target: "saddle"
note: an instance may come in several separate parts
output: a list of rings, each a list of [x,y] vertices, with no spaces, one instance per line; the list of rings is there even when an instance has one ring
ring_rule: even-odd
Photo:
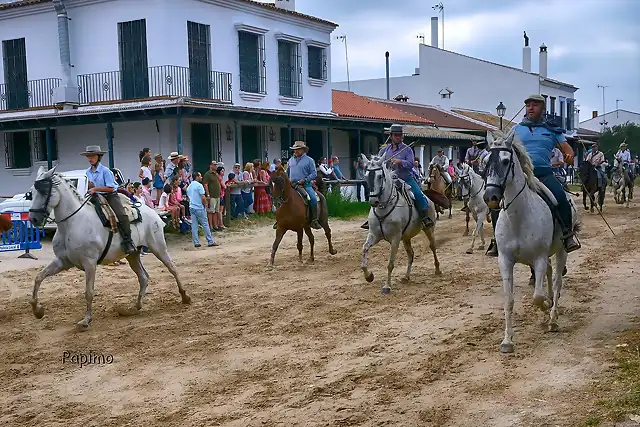
[[[91,200],[93,204],[97,214],[105,228],[110,228],[113,233],[118,233],[118,219],[113,210],[104,196],[96,193],[92,196]],[[142,205],[138,202],[134,203],[126,195],[119,193],[118,196],[121,200],[125,212],[131,224],[137,223],[142,221],[142,217],[139,208]]]
[[[296,184],[297,185],[293,185],[294,190],[300,195],[306,207],[309,205],[310,197],[304,186]]]

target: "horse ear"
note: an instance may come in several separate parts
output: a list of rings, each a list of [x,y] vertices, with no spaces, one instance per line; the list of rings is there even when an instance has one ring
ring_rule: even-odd
[[[489,131],[487,131],[487,135],[486,139],[487,141],[487,145],[490,145],[494,143],[494,139],[492,133]]]
[[[369,162],[369,161],[365,155],[364,154],[360,154],[360,156],[364,166],[367,167],[367,166]]]
[[[55,172],[57,165],[54,166],[46,172],[44,176],[47,178],[48,178],[52,177]]]
[[[47,171],[45,167],[46,166],[40,166],[36,175],[37,179],[41,178]]]
[[[506,137],[504,141],[505,145],[509,148],[512,144],[515,136],[515,130],[512,128],[508,135]]]

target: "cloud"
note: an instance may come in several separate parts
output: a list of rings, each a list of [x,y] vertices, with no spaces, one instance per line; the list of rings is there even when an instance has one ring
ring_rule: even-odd
[[[624,99],[621,108],[640,112],[640,33],[637,20],[640,15],[640,0],[522,0],[518,2],[509,2],[502,0],[443,0],[445,8],[444,41],[446,49],[463,54],[516,67],[521,67],[523,33],[526,29],[532,49],[532,69],[537,71],[538,63],[537,47],[543,43],[549,48],[549,77],[579,86],[576,98],[581,107],[581,120],[590,118],[592,110],[602,110],[602,93],[597,84],[611,85],[606,89],[607,111],[615,109],[615,99]],[[383,78],[385,74],[385,50],[391,53],[391,76],[411,75],[418,64],[418,35],[423,33],[426,43],[430,43],[430,17],[441,15],[431,8],[438,1],[406,0],[391,2],[384,0],[296,0],[298,11],[334,21],[340,25],[334,34],[347,34],[350,75],[351,79]],[[335,39],[332,48],[332,76],[334,81],[346,80],[345,46]],[[438,36],[442,44],[442,27]]]

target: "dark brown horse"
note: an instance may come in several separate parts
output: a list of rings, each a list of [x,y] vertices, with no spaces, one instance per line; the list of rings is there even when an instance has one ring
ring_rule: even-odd
[[[276,207],[276,236],[272,248],[269,265],[273,268],[277,248],[288,229],[297,233],[297,247],[299,254],[299,260],[302,261],[303,237],[303,231],[307,235],[310,245],[310,252],[309,261],[314,262],[314,236],[310,224],[308,208],[303,196],[294,188],[284,169],[280,165],[272,174],[267,188]],[[318,220],[325,232],[329,247],[329,253],[334,256],[337,252],[333,247],[331,239],[331,230],[328,223],[328,214],[326,200],[321,193],[317,191],[318,203]]]
[[[0,215],[0,233],[4,233],[8,231],[9,230],[13,229],[13,223],[10,219],[5,217],[4,215]]]
[[[440,194],[445,196],[448,202],[447,206],[449,210],[449,219],[453,218],[452,217],[452,210],[453,188],[452,184],[447,184],[443,175],[442,174],[442,169],[439,165],[431,164],[429,168],[428,173],[429,190]],[[439,219],[439,210],[437,207],[436,212],[437,216],[436,219]]]
[[[598,172],[594,166],[588,161],[584,161],[580,166],[579,171],[579,178],[582,184],[583,202],[585,210],[590,210],[587,206],[587,194],[591,200],[590,207],[591,214],[594,212],[595,198],[595,194],[598,193],[597,203],[601,213],[604,202],[606,192],[607,180],[606,175],[602,179],[602,184],[598,186]]]

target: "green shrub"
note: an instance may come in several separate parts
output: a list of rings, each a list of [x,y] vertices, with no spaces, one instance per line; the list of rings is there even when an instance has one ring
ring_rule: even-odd
[[[326,197],[329,216],[336,218],[347,219],[359,216],[363,216],[368,214],[370,209],[370,204],[367,202],[358,202],[352,198],[343,195],[340,191],[338,187],[334,187],[333,191],[327,192]]]

